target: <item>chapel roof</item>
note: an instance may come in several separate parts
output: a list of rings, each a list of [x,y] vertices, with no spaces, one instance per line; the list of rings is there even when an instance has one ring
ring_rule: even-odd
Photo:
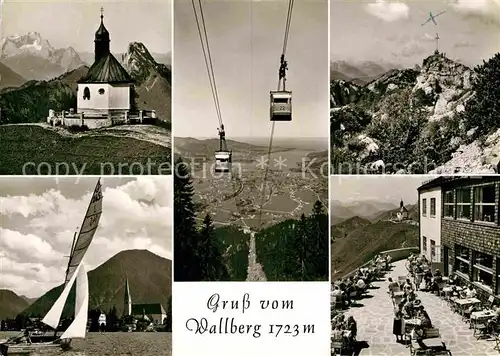
[[[101,58],[92,65],[85,76],[78,81],[78,83],[133,83],[134,81],[131,77],[115,57],[110,53]]]

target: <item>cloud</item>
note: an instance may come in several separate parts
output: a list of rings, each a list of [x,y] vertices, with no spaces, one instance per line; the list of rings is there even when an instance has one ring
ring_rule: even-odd
[[[81,224],[91,196],[91,191],[79,197],[68,198],[65,190],[52,189],[40,195],[12,196],[0,197],[0,263],[0,288],[9,288],[20,294],[37,297],[61,283],[64,278],[64,270],[74,234]],[[99,225],[85,258],[85,263],[90,271],[121,251],[131,249],[146,249],[165,258],[172,259],[172,190],[171,177],[160,177],[143,177],[115,187],[106,187],[106,180],[103,178],[103,211]]]
[[[409,18],[410,9],[407,4],[399,2],[391,2],[384,0],[376,0],[376,3],[370,3],[365,6],[366,11],[372,15],[377,17],[382,20],[388,22],[393,22]]]
[[[500,24],[500,0],[451,0],[451,7],[456,11],[465,15],[471,16],[478,17],[488,22],[492,22]]]
[[[454,44],[454,48],[465,48],[474,47],[475,45],[474,43],[466,40],[459,40]]]

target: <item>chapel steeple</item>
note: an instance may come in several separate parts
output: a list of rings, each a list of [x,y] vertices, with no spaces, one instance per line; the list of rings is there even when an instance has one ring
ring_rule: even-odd
[[[131,315],[132,311],[132,303],[129,286],[128,279],[127,277],[126,280],[125,286],[124,305],[124,310],[123,314],[124,316],[128,316]]]
[[[99,27],[95,34],[95,62],[106,56],[110,53],[110,39],[108,30],[105,27],[103,21],[103,9],[101,6],[101,22]]]

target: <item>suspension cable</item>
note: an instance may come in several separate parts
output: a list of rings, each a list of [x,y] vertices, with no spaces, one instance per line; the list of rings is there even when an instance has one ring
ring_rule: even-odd
[[[287,63],[285,60],[286,51],[288,42],[291,20],[294,2],[294,0],[289,0],[284,36],[282,52],[280,60],[280,73],[278,82],[278,86],[277,90],[280,91],[280,85],[283,78],[283,90],[285,90],[285,75],[281,75],[282,70],[286,71],[287,67]],[[263,228],[262,220],[262,215],[263,207],[265,203],[266,199],[266,189],[268,177],[271,156],[273,144],[273,140],[275,128],[275,121],[272,122],[269,144],[267,155],[267,163],[265,166],[265,170],[263,179],[262,190],[262,194],[257,227],[259,231]]]
[[[213,67],[207,32],[205,22],[202,3],[201,0],[198,0],[200,11],[200,15],[198,15],[195,3],[195,0],[192,0],[192,5],[197,25],[198,31],[203,53],[210,85],[215,106],[216,112],[217,117],[219,122],[219,126],[222,127],[223,123],[218,94]]]

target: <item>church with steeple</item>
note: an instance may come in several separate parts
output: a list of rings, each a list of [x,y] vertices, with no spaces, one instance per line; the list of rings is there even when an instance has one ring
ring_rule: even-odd
[[[398,212],[397,213],[397,220],[400,221],[407,220],[408,218],[408,211],[406,207],[405,207],[402,198],[400,202],[400,207]]]
[[[94,62],[85,76],[78,81],[77,98],[77,113],[86,119],[95,119],[101,121],[92,124],[91,127],[110,126],[113,117],[122,117],[128,114],[132,106],[134,81],[120,63],[113,55],[110,50],[110,34],[104,24],[104,19],[103,10],[101,7],[100,25],[95,33],[94,46]]]
[[[132,316],[136,320],[143,320],[148,321],[155,325],[160,325],[165,323],[167,317],[165,309],[161,303],[143,304],[133,304],[132,301],[128,279],[126,277],[125,286],[123,316]]]

